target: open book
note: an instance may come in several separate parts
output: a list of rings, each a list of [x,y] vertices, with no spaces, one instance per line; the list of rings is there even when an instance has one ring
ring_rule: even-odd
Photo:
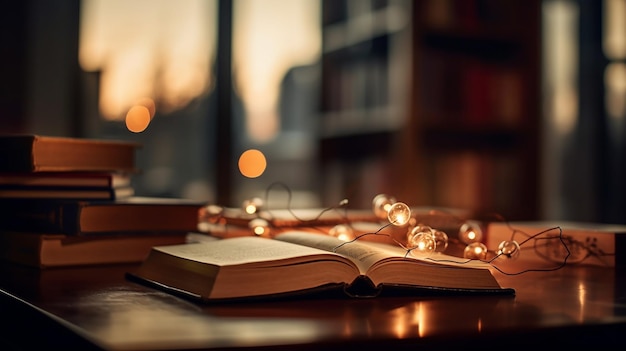
[[[349,296],[360,297],[372,297],[394,291],[415,295],[438,294],[514,294],[514,290],[501,287],[485,263],[437,254],[434,259],[417,259],[405,254],[406,250],[398,246],[363,241],[343,242],[329,235],[296,231],[276,235],[273,239],[258,237],[239,237],[205,242],[155,247],[137,270],[128,273],[128,277],[178,294],[205,302],[237,299],[272,298],[341,289]]]

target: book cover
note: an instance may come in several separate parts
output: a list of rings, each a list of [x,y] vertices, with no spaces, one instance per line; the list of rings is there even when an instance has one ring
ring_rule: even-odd
[[[514,240],[521,243],[519,261],[535,264],[539,267],[563,263],[567,257],[567,264],[597,265],[607,267],[625,266],[626,260],[626,225],[567,221],[518,221],[514,222],[490,222],[487,226],[485,236],[485,243],[489,249],[497,249],[501,241]]]
[[[80,172],[50,172],[20,173],[16,172],[8,173],[0,173],[0,186],[17,186],[40,187],[103,187],[114,188],[131,186],[131,174],[118,172]]]
[[[272,299],[339,289],[348,297],[369,298],[379,296],[389,290],[409,292],[414,295],[449,294],[500,294],[513,295],[515,290],[501,287],[486,263],[439,255],[433,260],[414,258],[399,246],[377,243],[352,242],[348,244],[329,235],[298,231],[284,232],[272,239],[257,237],[239,237],[178,245],[154,247],[146,259],[137,269],[128,273],[128,278],[203,302],[231,301],[253,299]]]
[[[135,163],[136,150],[141,146],[137,143],[115,140],[103,140],[35,135],[1,135],[0,140],[0,172],[26,172],[93,171],[121,171],[133,173],[137,171]]]
[[[26,232],[42,232],[73,235],[96,235],[110,233],[167,233],[196,231],[198,226],[198,212],[204,203],[187,199],[132,196],[128,198],[113,200],[69,200],[47,199],[40,200],[24,199],[0,199],[0,220],[3,224],[3,230]]]
[[[0,198],[9,199],[63,199],[86,200],[111,200],[128,198],[135,194],[133,187],[129,186],[111,188],[109,187],[76,187],[54,186],[10,186],[0,185]]]
[[[27,233],[20,232],[0,231],[0,259],[11,262],[38,268],[60,267],[122,263],[135,263],[143,261],[147,256],[153,246],[181,244],[186,242],[186,234],[166,235],[116,235],[102,236],[95,238],[84,238],[59,234]]]

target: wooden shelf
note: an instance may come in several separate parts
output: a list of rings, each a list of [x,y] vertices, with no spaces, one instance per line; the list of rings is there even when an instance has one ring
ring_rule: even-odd
[[[325,42],[322,57],[322,80],[320,122],[323,184],[333,184],[326,198],[335,201],[351,189],[351,194],[391,193],[415,206],[462,207],[475,213],[496,211],[509,219],[533,219],[539,212],[538,172],[540,129],[540,25],[541,13],[540,0],[489,0],[473,1],[459,0],[371,1],[323,1],[328,20],[323,27]],[[402,3],[410,23],[406,28],[391,28],[384,21],[397,12]],[[406,102],[399,104],[392,99],[397,91],[410,92]],[[372,199],[362,195],[361,202],[350,202],[355,206],[369,206]],[[369,30],[351,32],[351,28],[366,27],[365,22],[372,24]],[[398,47],[411,48],[408,52],[397,51]],[[332,15],[331,8],[342,10]]]
[[[492,150],[495,152],[508,152],[513,151],[522,146],[523,139],[522,135],[518,129],[494,126],[481,127],[467,126],[455,126],[451,127],[439,126],[433,126],[423,129],[422,138],[424,148],[433,151],[483,150]]]
[[[352,207],[369,208],[374,194],[389,190],[386,174],[389,168],[390,156],[397,147],[397,137],[406,126],[408,111],[405,101],[409,96],[410,78],[406,71],[410,66],[411,42],[410,37],[412,16],[410,0],[323,0],[322,5],[322,31],[323,35],[322,74],[319,129],[322,200],[327,205],[335,204],[339,199],[348,197]]]
[[[539,54],[541,9],[539,0],[529,1],[513,0],[505,2],[491,1],[458,1],[416,0],[414,4],[413,38],[414,52],[413,79],[415,99],[412,114],[414,129],[409,132],[418,140],[414,145],[420,164],[427,169],[420,178],[421,186],[427,190],[418,195],[424,204],[464,207],[477,212],[497,212],[509,219],[533,219],[539,214],[538,157],[541,121],[539,96],[540,84]]]

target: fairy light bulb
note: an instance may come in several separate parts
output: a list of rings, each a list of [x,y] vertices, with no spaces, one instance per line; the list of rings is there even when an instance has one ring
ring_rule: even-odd
[[[418,257],[422,257],[427,256],[435,252],[436,248],[436,242],[434,237],[432,228],[428,226],[424,225],[417,225],[410,230],[408,234],[408,242],[410,250],[411,255]]]
[[[199,210],[199,220],[213,223],[217,222],[222,215],[223,211],[223,207],[216,205],[211,204],[203,207]]]
[[[458,236],[461,241],[466,244],[470,244],[476,242],[481,242],[483,238],[482,230],[480,226],[477,222],[473,221],[467,221],[460,227]]]
[[[449,241],[448,235],[444,232],[440,230],[433,229],[432,233],[434,241],[435,241],[435,252],[439,252],[439,253],[443,252],[447,249],[448,245],[448,239]]]
[[[219,224],[223,219],[222,215],[223,211],[223,207],[216,205],[208,205],[199,209],[198,214],[198,225],[197,227],[200,232],[209,232],[213,226]]]
[[[394,203],[396,203],[396,199],[386,194],[377,194],[372,201],[372,205],[375,216],[381,219],[386,219],[388,215],[389,210]]]
[[[464,257],[468,259],[472,259],[479,260],[485,259],[488,251],[486,246],[482,243],[478,242],[474,242],[467,245],[467,246],[464,250]]]
[[[396,226],[402,226],[406,225],[409,221],[411,217],[411,211],[408,205],[402,202],[397,202],[392,204],[387,213],[387,217],[390,223]]]
[[[499,244],[497,252],[498,256],[503,256],[507,258],[514,259],[516,259],[520,254],[520,246],[518,242],[514,240],[510,240],[512,241],[503,241]]]
[[[242,206],[245,213],[250,214],[254,214],[258,212],[261,208],[263,205],[263,201],[261,198],[257,197],[253,197],[253,198],[245,200]]]
[[[255,218],[249,222],[249,227],[256,236],[266,236],[270,234],[270,229],[268,221],[264,219],[260,218]]]
[[[339,224],[332,227],[329,231],[329,235],[330,235],[339,239],[339,240],[347,242],[355,239],[354,231],[353,230],[350,226],[343,224]]]

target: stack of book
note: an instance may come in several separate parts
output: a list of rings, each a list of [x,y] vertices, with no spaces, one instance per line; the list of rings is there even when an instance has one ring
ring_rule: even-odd
[[[135,154],[140,145],[131,142],[31,135],[0,135],[0,259],[42,268],[61,266],[135,262],[143,261],[152,246],[185,243],[189,232],[197,231],[198,211],[203,203],[185,199],[141,197],[135,195],[131,182],[132,175],[138,172],[135,163]]]

